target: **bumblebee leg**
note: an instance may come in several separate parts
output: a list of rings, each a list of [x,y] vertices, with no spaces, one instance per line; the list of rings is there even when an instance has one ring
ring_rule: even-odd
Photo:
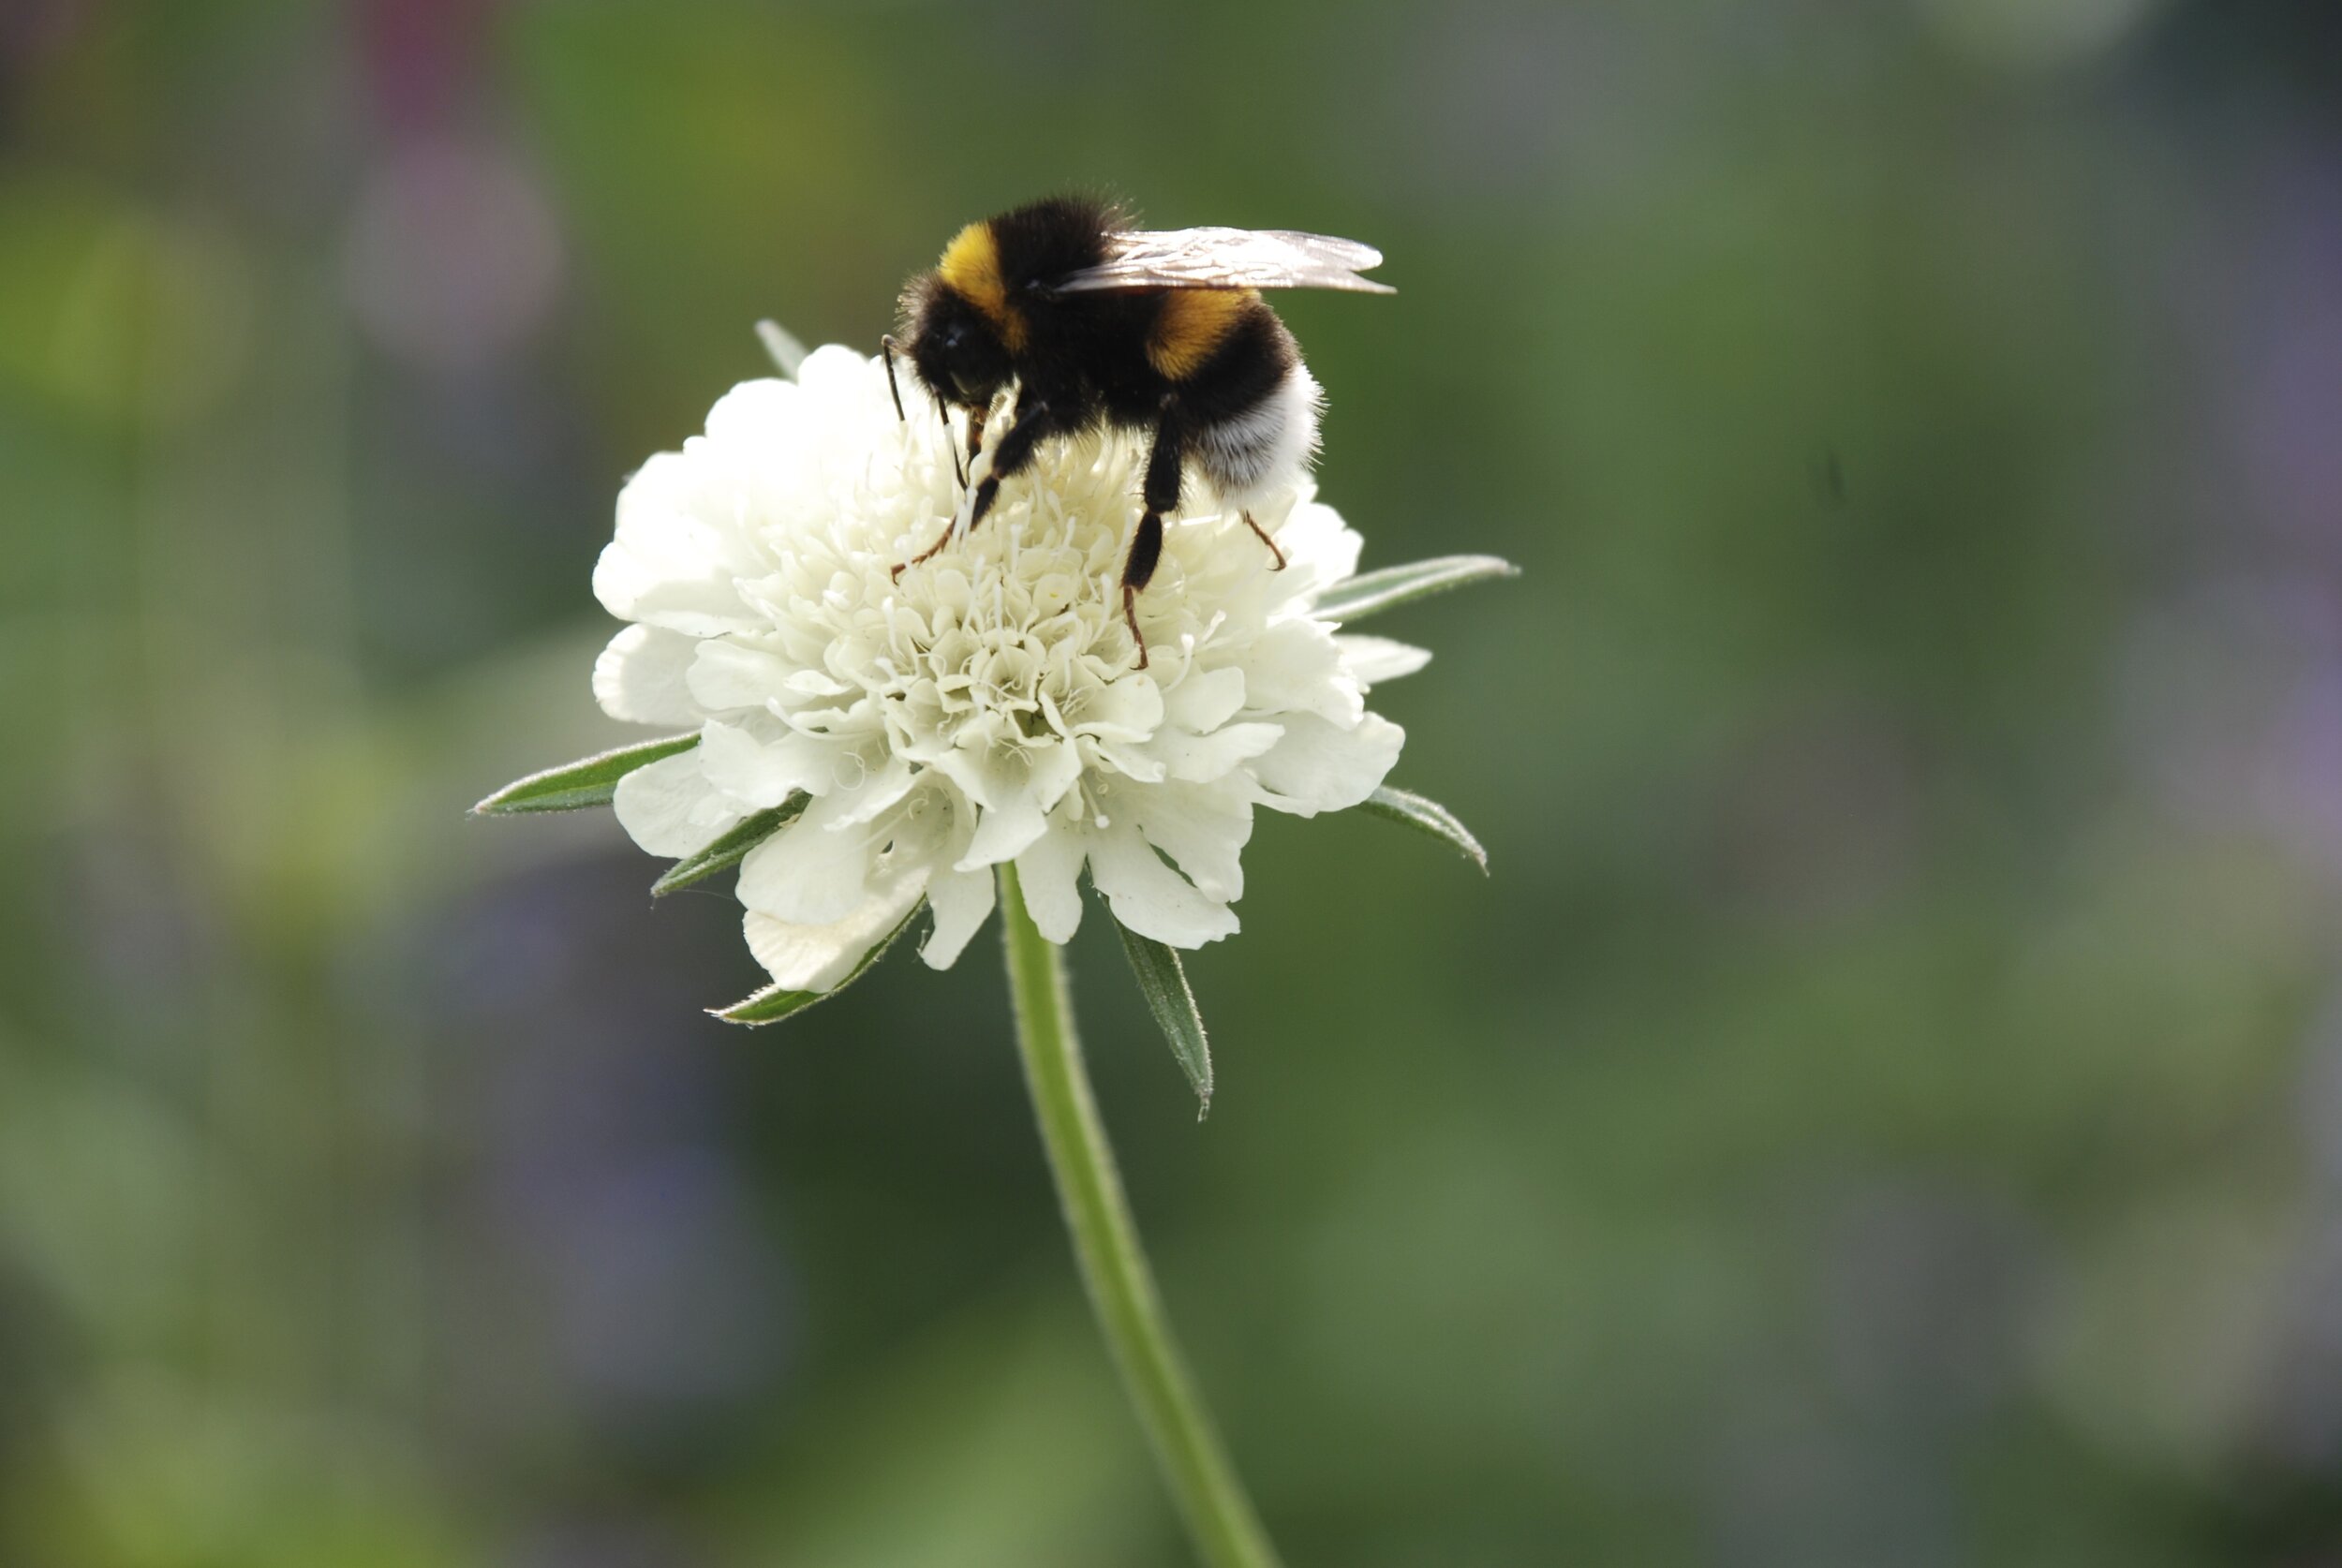
[[[1275,561],[1271,570],[1283,570],[1288,563],[1282,551],[1274,541],[1256,523],[1250,512],[1246,510],[1240,513],[1244,523],[1268,550]]]
[[[965,489],[968,478],[966,470],[962,467],[956,445],[949,429],[948,407],[939,399],[937,405],[940,422],[944,424],[948,450],[953,464],[956,480],[961,489]]]
[[[1142,516],[1127,555],[1121,584],[1122,603],[1127,625],[1139,656],[1137,669],[1147,669],[1150,658],[1135,617],[1134,603],[1136,595],[1147,587],[1159,563],[1164,540],[1164,527],[1160,514],[1151,509]]]
[[[1035,402],[1029,410],[1020,410],[1016,422],[996,449],[993,468],[975,489],[968,529],[971,534],[981,524],[997,497],[1001,481],[1022,471],[1034,458],[1039,441],[1056,431],[1047,403]],[[924,552],[892,569],[890,578],[897,580],[907,568],[923,563],[942,550],[955,535],[949,520],[941,537]]]
[[[1167,417],[1158,426],[1145,476],[1143,491],[1144,510],[1127,555],[1121,583],[1124,614],[1139,656],[1137,669],[1149,667],[1149,652],[1135,618],[1134,598],[1147,587],[1159,563],[1164,541],[1163,514],[1176,510],[1179,497],[1182,470],[1181,440],[1177,428]]]
[[[968,529],[971,533],[984,520],[996,498],[1001,481],[1019,473],[1034,460],[1039,441],[1057,432],[1047,403],[1036,401],[1029,409],[1020,408],[1015,422],[995,450],[993,467],[977,486]]]

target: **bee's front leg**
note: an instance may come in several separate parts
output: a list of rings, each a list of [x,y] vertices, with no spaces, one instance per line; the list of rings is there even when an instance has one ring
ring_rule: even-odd
[[[1036,400],[1019,407],[1015,422],[995,450],[992,467],[974,491],[968,529],[971,533],[983,522],[996,499],[1001,481],[1020,472],[1033,461],[1040,441],[1056,432],[1050,407],[1045,401]],[[941,537],[924,552],[893,569],[891,576],[897,580],[908,567],[923,563],[940,552],[953,539],[954,527],[948,520]]]

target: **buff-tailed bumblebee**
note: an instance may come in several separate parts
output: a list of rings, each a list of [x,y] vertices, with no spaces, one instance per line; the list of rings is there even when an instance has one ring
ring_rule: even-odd
[[[981,524],[1002,484],[1030,464],[1042,441],[1110,427],[1152,437],[1142,490],[1143,513],[1124,558],[1122,606],[1143,668],[1148,660],[1134,605],[1161,558],[1164,515],[1177,510],[1190,467],[1210,485],[1222,506],[1238,511],[1282,568],[1282,554],[1252,515],[1253,502],[1300,479],[1317,447],[1320,392],[1288,330],[1262,297],[1261,289],[1312,288],[1386,293],[1394,290],[1356,274],[1380,263],[1381,254],[1364,244],[1310,233],[1217,228],[1147,232],[1105,201],[1062,197],[1035,202],[960,230],[933,270],[914,278],[902,296],[902,343],[888,338],[889,372],[897,347],[939,406],[967,409],[971,457],[979,451],[986,414],[1012,382],[1018,388],[1015,422],[973,494],[968,527]],[[906,567],[928,558],[953,536],[945,535]]]

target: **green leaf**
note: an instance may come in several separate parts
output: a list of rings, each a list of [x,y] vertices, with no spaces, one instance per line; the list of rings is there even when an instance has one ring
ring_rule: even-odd
[[[1205,1028],[1177,950],[1136,933],[1116,922],[1122,942],[1143,997],[1199,1099],[1199,1122],[1208,1115],[1213,1089],[1213,1073]]]
[[[1476,839],[1447,808],[1425,797],[1386,786],[1377,788],[1363,805],[1366,811],[1415,828],[1446,843],[1488,874],[1489,866],[1486,851]]]
[[[756,333],[783,378],[794,380],[808,352],[802,343],[772,319],[762,319],[755,323]]]
[[[656,898],[696,883],[738,863],[746,854],[801,813],[810,798],[800,791],[781,806],[757,812],[746,819],[695,854],[677,862],[653,884],[651,891]]]
[[[1426,597],[1481,581],[1518,575],[1520,569],[1500,558],[1487,555],[1459,555],[1430,559],[1380,570],[1348,579],[1327,589],[1317,600],[1312,613],[1320,619],[1348,622]]]
[[[884,937],[868,949],[852,971],[827,991],[791,990],[775,984],[727,1008],[708,1010],[712,1015],[728,1022],[756,1027],[778,1022],[837,995],[860,978],[882,957],[926,906],[923,899]]]
[[[475,815],[502,815],[580,809],[611,805],[616,781],[635,769],[691,748],[699,743],[699,734],[691,733],[623,747],[521,778],[482,799],[471,808]]]

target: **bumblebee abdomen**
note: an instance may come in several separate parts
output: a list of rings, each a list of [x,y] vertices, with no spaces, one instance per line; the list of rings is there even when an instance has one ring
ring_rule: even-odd
[[[1197,374],[1238,331],[1253,309],[1267,309],[1256,290],[1176,289],[1161,293],[1156,317],[1148,333],[1144,349],[1150,366],[1167,379],[1179,383]]]

